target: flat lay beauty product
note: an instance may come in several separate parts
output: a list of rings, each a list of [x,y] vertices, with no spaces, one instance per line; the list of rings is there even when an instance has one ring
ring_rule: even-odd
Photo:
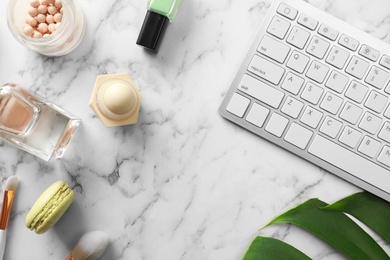
[[[89,104],[91,108],[106,127],[120,126],[137,123],[142,98],[138,88],[127,73],[120,74],[100,75],[96,78],[94,89]]]
[[[10,0],[8,4],[7,17],[8,26],[15,39],[28,48],[43,55],[50,56],[59,56],[67,54],[76,48],[80,43],[84,35],[86,25],[82,11],[78,4],[77,0]]]
[[[151,51],[157,52],[158,47],[160,38],[162,38],[164,32],[164,28],[168,21],[172,22],[174,19],[180,6],[181,0],[149,0],[147,7],[147,11],[139,36],[137,40],[137,44],[142,46]]]
[[[107,247],[109,243],[109,237],[105,232],[101,231],[93,231],[83,235],[79,240],[73,249],[66,259],[67,260],[95,260],[99,258],[103,254]]]
[[[36,201],[26,216],[25,221],[25,226],[38,234],[43,234],[55,225],[72,203],[74,199],[74,191],[70,188],[66,182],[62,181],[57,181],[47,188],[40,196]]]
[[[2,206],[1,205],[0,230],[0,259],[2,260],[4,254],[6,242],[7,230],[10,217],[13,203],[16,192],[17,187],[19,182],[17,177],[16,176],[12,176],[7,179],[6,185],[4,190]]]
[[[24,150],[45,160],[53,158],[60,158],[64,152],[80,122],[79,120],[52,103],[46,102],[11,82],[0,87],[0,138]]]

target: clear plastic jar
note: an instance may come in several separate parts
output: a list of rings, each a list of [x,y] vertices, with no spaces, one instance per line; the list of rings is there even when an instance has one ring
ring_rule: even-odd
[[[34,38],[24,35],[23,28],[26,23],[26,19],[28,16],[28,10],[30,7],[30,0],[9,0],[7,11],[7,18],[8,26],[13,36],[21,43],[28,48],[36,52],[46,56],[59,56],[64,55],[74,50],[80,43],[84,35],[86,25],[83,13],[77,1],[78,0],[62,0],[63,17],[60,25],[57,30],[47,37],[43,38]]]

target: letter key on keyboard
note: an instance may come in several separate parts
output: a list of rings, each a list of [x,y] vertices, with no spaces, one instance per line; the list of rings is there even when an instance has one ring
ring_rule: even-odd
[[[300,0],[274,0],[219,109],[220,114],[227,119],[344,179],[385,199],[390,200],[390,46],[378,39]]]

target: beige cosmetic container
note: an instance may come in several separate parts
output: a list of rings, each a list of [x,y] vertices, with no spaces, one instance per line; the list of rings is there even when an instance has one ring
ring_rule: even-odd
[[[97,76],[95,84],[89,105],[105,126],[110,127],[133,124],[137,123],[141,102],[141,95],[139,90],[127,73],[120,74],[101,75]]]

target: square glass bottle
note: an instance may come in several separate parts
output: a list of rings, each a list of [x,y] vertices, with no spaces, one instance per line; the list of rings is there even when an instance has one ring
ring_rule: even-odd
[[[52,103],[47,102],[12,83],[8,83],[0,87],[0,139],[12,144],[44,160],[48,160],[52,158],[60,158],[64,152],[80,122],[80,120],[71,115]]]

